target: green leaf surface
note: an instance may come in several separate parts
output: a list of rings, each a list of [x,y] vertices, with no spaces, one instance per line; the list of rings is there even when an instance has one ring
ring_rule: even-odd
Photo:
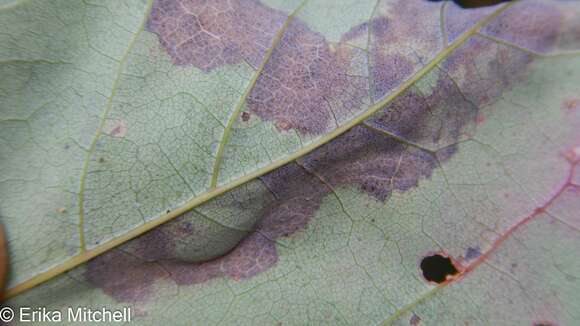
[[[47,2],[29,0],[0,9],[0,71],[0,119],[1,219],[6,228],[11,260],[9,305],[47,306],[65,310],[67,306],[131,307],[137,324],[291,324],[532,325],[536,324],[573,325],[579,318],[580,266],[573,256],[580,247],[579,195],[580,127],[580,5],[567,1],[530,1],[466,10],[451,2],[407,1],[308,1],[301,3],[266,1],[218,1],[206,6],[199,1]],[[420,266],[422,258],[435,252],[451,258],[459,273],[439,285],[424,280]],[[51,278],[31,291],[22,291]]]

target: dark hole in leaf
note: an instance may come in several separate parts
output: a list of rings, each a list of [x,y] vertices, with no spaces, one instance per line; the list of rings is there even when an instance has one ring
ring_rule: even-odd
[[[458,271],[453,264],[450,258],[437,254],[436,255],[428,256],[424,258],[421,262],[420,267],[423,273],[423,276],[429,281],[440,283],[444,282],[448,276],[456,275]]]
[[[495,5],[503,2],[507,2],[511,0],[453,0],[454,2],[463,8],[476,8]],[[439,2],[444,0],[427,0],[433,2]]]

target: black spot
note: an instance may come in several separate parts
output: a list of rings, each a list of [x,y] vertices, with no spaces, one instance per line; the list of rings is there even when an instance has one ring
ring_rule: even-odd
[[[246,112],[242,112],[242,115],[241,116],[243,121],[246,122],[250,119],[250,113]]]
[[[481,7],[492,6],[503,2],[507,2],[511,0],[452,0],[462,8],[477,8]],[[433,2],[439,2],[444,0],[427,0]]]
[[[437,254],[436,255],[428,256],[424,258],[421,262],[420,267],[423,273],[423,276],[429,281],[440,283],[444,282],[448,276],[455,275],[459,272],[458,271],[453,264],[450,258]]]
[[[543,322],[538,322],[533,324],[533,326],[554,326],[554,324],[550,322],[549,322],[541,321]]]

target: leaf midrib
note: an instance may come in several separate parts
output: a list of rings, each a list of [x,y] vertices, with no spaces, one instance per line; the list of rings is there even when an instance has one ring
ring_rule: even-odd
[[[290,24],[293,20],[295,16],[304,6],[308,0],[303,0],[301,4],[290,14],[286,18],[281,28],[277,32],[272,42],[270,47],[267,51],[262,62],[252,77],[245,90],[229,118],[221,139],[219,143],[214,162],[210,183],[210,190],[214,189],[218,187],[218,181],[226,145],[228,143],[233,127],[239,116],[241,111],[244,106],[247,99],[250,95],[254,88],[265,67],[269,61],[274,51],[285,34]]]
[[[375,103],[360,115],[288,156],[224,185],[215,187],[197,197],[193,198],[182,206],[172,211],[131,230],[120,236],[91,249],[70,258],[64,262],[21,283],[7,290],[2,300],[9,299],[82,264],[93,258],[167,222],[224,193],[259,177],[301,157],[311,152],[317,148],[331,141],[368,118],[391,102],[422,78],[467,41],[494,18],[518,1],[516,0],[500,6],[495,11],[478,22],[474,26],[464,33],[446,48],[440,52],[437,56],[389,95],[379,102]],[[119,75],[124,67],[119,67]],[[142,25],[137,34],[143,29]],[[144,21],[148,18],[146,14]],[[153,1],[149,0],[148,5]],[[262,63],[263,67],[267,62]]]
[[[86,178],[89,171],[89,165],[96,148],[98,141],[101,136],[108,117],[113,105],[113,100],[116,95],[118,89],[118,85],[122,77],[130,53],[142,32],[143,31],[153,4],[153,0],[148,0],[143,19],[134,36],[129,43],[126,50],[122,56],[112,84],[112,88],[110,96],[108,98],[99,123],[92,141],[88,150],[82,167],[79,184],[78,205],[78,233],[80,245],[79,248],[82,256],[86,251],[86,243],[84,229],[84,215],[85,211],[84,207],[85,195],[84,197]]]

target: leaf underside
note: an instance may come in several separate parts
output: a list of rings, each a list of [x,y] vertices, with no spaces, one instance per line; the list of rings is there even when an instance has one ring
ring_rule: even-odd
[[[360,1],[214,1],[210,4],[198,0],[114,1],[27,1],[0,6],[0,69],[0,139],[0,216],[6,228],[11,260],[8,296],[10,306],[33,305],[64,309],[69,305],[130,306],[139,324],[375,324],[448,325],[454,324],[569,325],[580,319],[580,264],[573,259],[580,246],[580,167],[580,42],[579,3],[560,1],[525,1],[467,10],[447,1],[402,0]],[[457,273],[438,285],[423,278],[420,261],[433,253],[449,257]]]

